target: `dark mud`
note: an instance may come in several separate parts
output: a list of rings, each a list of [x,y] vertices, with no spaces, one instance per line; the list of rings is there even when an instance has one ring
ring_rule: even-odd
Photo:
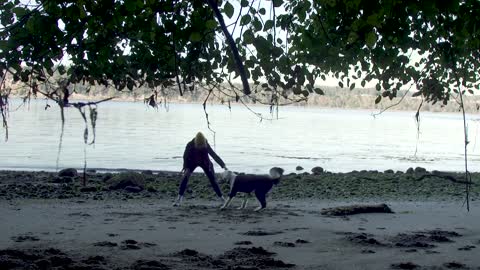
[[[291,268],[295,265],[273,258],[275,253],[268,251],[261,247],[254,247],[250,248],[236,248],[229,250],[222,254],[215,256],[204,254],[192,249],[187,249],[171,254],[159,254],[156,260],[138,260],[130,265],[126,265],[113,261],[102,256],[92,256],[84,258],[68,254],[56,249],[10,249],[0,250],[0,269],[30,269],[83,270],[92,269],[96,270],[111,269],[130,269],[141,270],[151,269],[155,270],[178,269],[268,269]]]
[[[459,233],[453,231],[433,230],[426,231],[407,233],[400,233],[392,237],[376,237],[372,234],[364,233],[356,233],[352,232],[338,233],[341,235],[345,235],[345,239],[350,242],[356,244],[366,246],[408,248],[405,252],[416,252],[418,248],[423,249],[428,249],[435,248],[440,243],[455,243],[452,238],[461,237]]]

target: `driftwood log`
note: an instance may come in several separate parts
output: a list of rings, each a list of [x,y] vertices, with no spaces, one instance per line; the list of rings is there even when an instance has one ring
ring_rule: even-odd
[[[420,181],[428,177],[429,178],[433,178],[435,177],[445,179],[451,181],[455,183],[464,184],[474,185],[474,183],[470,181],[459,180],[453,176],[440,172],[438,172],[434,174],[425,174],[418,178],[416,180]]]
[[[324,208],[320,211],[322,215],[331,216],[341,216],[358,214],[365,213],[394,213],[391,209],[390,207],[385,204],[379,204],[375,205],[357,205],[343,206],[328,208]]]

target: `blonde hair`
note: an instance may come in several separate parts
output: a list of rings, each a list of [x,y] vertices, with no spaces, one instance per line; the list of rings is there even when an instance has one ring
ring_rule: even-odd
[[[198,132],[195,137],[194,140],[194,144],[196,148],[206,148],[207,146],[207,141],[204,135],[200,132]]]

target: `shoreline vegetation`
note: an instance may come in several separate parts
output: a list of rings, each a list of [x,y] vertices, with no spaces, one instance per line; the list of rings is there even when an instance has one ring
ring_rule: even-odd
[[[411,168],[405,172],[389,170],[384,172],[372,171],[354,171],[346,173],[332,173],[318,169],[310,172],[291,173],[284,176],[279,185],[273,188],[270,195],[275,200],[302,200],[306,199],[325,200],[416,200],[440,200],[455,201],[464,199],[463,173],[433,171],[429,172],[422,168]],[[80,198],[98,200],[102,200],[110,198],[121,199],[155,198],[162,199],[173,199],[177,194],[181,176],[179,172],[151,171],[124,171],[115,173],[87,170],[87,185],[83,186],[83,173],[73,169],[65,169],[58,172],[32,171],[0,171],[0,200],[33,199],[61,199]],[[208,179],[201,173],[194,173],[186,193],[186,199],[214,199],[215,195],[208,183]],[[474,201],[480,199],[480,173],[472,173],[472,184],[469,197]],[[228,194],[229,184],[217,174],[217,178],[224,194]]]
[[[372,109],[381,111],[386,109],[390,110],[407,111],[416,111],[420,108],[421,112],[427,111],[432,112],[460,112],[459,97],[454,93],[452,93],[451,100],[446,106],[439,102],[435,104],[422,102],[422,97],[412,97],[414,90],[410,91],[402,90],[398,92],[396,97],[391,100],[385,96],[378,104],[374,103],[380,93],[373,88],[356,88],[352,90],[344,88],[328,86],[318,86],[324,93],[324,95],[312,94],[308,96],[306,101],[294,102],[293,103],[289,100],[279,100],[280,104],[285,103],[295,106],[306,106],[328,108],[351,109]],[[114,101],[124,101],[143,102],[150,97],[153,93],[152,89],[145,87],[135,88],[131,91],[127,90],[119,91],[112,87],[98,86],[92,86],[77,84],[71,88],[71,99],[80,100],[96,101],[108,98],[114,97]],[[177,87],[169,87],[158,90],[158,95],[157,102],[160,107],[170,103],[203,103],[207,97],[208,92],[205,88],[197,87],[191,91],[186,91],[183,96],[179,96]],[[228,95],[218,93],[211,95],[208,100],[208,104],[236,104],[235,94],[230,90],[228,85],[224,85],[222,91]],[[257,94],[254,91],[250,96],[243,99],[244,103],[248,105],[269,103],[272,98],[271,92],[265,92],[268,94]],[[480,96],[474,96],[467,94],[464,97],[465,109],[467,113],[478,113],[480,109]],[[11,96],[21,98],[26,96],[28,92],[28,87],[18,83],[14,84],[8,80],[6,86],[11,89]],[[288,97],[292,99],[303,97],[302,95],[297,95],[290,94]],[[41,94],[37,94],[39,98],[44,98]],[[42,91],[45,91],[45,86],[41,86]],[[234,86],[238,88],[242,86],[238,85]],[[256,89],[253,85],[251,89]]]

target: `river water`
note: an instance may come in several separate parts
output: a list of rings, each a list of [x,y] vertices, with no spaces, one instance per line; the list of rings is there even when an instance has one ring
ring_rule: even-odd
[[[371,116],[376,111],[311,108],[307,107],[283,107],[279,109],[278,120],[263,120],[241,105],[232,106],[231,110],[224,105],[208,105],[207,110],[211,128],[215,134],[208,129],[206,118],[201,104],[170,104],[168,108],[151,109],[140,102],[107,102],[99,105],[95,144],[86,146],[83,142],[83,132],[85,125],[77,109],[69,107],[66,111],[66,126],[57,168],[71,167],[83,169],[84,153],[87,158],[87,167],[106,170],[129,169],[140,169],[178,171],[182,168],[182,156],[185,145],[199,131],[203,131],[211,144],[230,169],[253,173],[266,173],[271,166],[280,166],[291,172],[300,164],[307,172],[316,165],[333,172],[345,172],[355,170],[405,170],[410,167],[420,166],[432,170],[460,171],[464,169],[463,123],[460,114],[423,112],[420,116],[420,133],[417,140],[417,127],[414,118],[415,112],[388,111],[376,117]],[[0,142],[0,169],[29,170],[56,170],[60,132],[60,113],[56,105],[50,102],[51,107],[45,111],[46,100],[32,100],[30,105],[14,109],[22,102],[14,99],[11,103],[12,111],[9,116],[9,140]],[[469,167],[471,171],[480,171],[480,159],[479,114],[468,115],[469,151]],[[270,119],[269,107],[253,106],[250,108]]]

